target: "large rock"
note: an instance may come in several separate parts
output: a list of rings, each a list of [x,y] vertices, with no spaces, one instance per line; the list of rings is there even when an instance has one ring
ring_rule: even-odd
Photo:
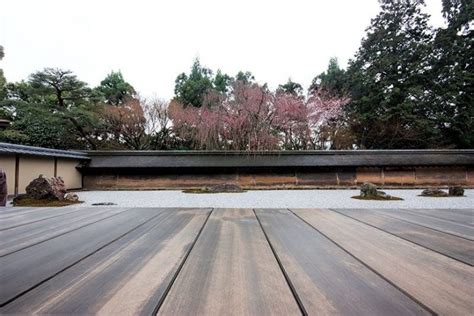
[[[377,190],[377,188],[375,184],[370,183],[366,182],[361,186],[360,195],[352,198],[367,200],[403,200],[403,199],[389,195],[382,191]]]
[[[448,192],[449,196],[464,196],[464,189],[462,187],[458,186],[453,186],[448,188]]]
[[[208,190],[211,192],[217,193],[234,192],[243,192],[243,190],[240,186],[236,184],[231,184],[228,183],[224,184],[220,184],[209,187]]]
[[[78,202],[79,200],[79,198],[77,194],[71,193],[69,193],[65,195],[64,199],[71,202]]]
[[[444,197],[448,196],[448,193],[440,189],[436,188],[430,188],[422,191],[421,196],[434,197]]]
[[[377,188],[374,184],[366,182],[361,187],[360,192],[360,196],[363,197],[377,196],[378,194]]]
[[[37,200],[63,200],[65,196],[66,192],[66,188],[64,182],[61,178],[57,177],[47,178],[40,175],[39,177],[30,182],[30,183],[26,188],[26,194],[29,198]]]

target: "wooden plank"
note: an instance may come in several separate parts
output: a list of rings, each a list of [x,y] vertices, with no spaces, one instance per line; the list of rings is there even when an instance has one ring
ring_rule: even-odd
[[[162,210],[146,209],[133,209],[80,229],[14,253],[10,255],[0,258],[0,285],[0,306],[5,303],[51,277],[101,248],[149,221],[152,217],[162,215]]]
[[[368,209],[337,209],[336,211],[350,217],[376,227],[384,231],[405,239],[427,248],[438,252],[455,259],[474,266],[474,242],[469,240],[411,223],[387,216],[383,213]]]
[[[420,225],[437,230],[455,235],[460,237],[469,239],[470,240],[474,240],[474,230],[471,226],[437,218],[420,214],[417,214],[399,209],[394,210],[388,209],[376,209],[376,210],[384,213],[391,217],[396,218]]]
[[[26,225],[19,226],[11,229],[0,231],[0,258],[11,253],[50,239],[91,224],[127,210],[120,208],[86,208],[78,212],[71,213],[66,216],[60,216],[37,222]]]
[[[465,214],[460,211],[462,210],[456,209],[403,209],[404,212],[410,212],[416,214],[425,215],[440,219],[449,221],[461,224],[468,225],[474,228],[474,213],[469,214]]]
[[[474,309],[474,286],[474,272],[472,267],[455,260],[394,236],[330,210],[304,209],[296,209],[292,211],[354,256],[369,266],[394,284],[431,309],[436,313],[448,315],[470,315]]]
[[[63,211],[72,208],[76,208],[80,205],[71,205],[73,206],[61,207],[7,207],[8,210],[4,211],[4,210],[0,211],[0,220],[11,218],[19,216],[23,216],[26,214],[37,213],[41,213],[43,214],[46,210]]]
[[[164,210],[162,215],[152,219],[143,226],[121,239],[106,247],[9,304],[0,310],[2,314],[14,313],[27,314],[76,314],[133,315],[142,314],[151,315],[164,293],[185,256],[194,242],[210,211],[211,210]]]
[[[429,314],[429,312],[382,278],[345,252],[331,241],[287,210],[255,210],[273,247],[303,304],[307,313],[314,315],[327,315],[331,314],[348,315],[396,315]]]
[[[86,208],[80,207],[76,207],[60,208],[61,207],[53,208],[36,208],[30,212],[27,212],[19,214],[13,214],[7,217],[0,219],[0,230],[5,230],[46,220],[54,218],[71,214],[75,212],[82,211]]]
[[[4,207],[0,207],[0,219],[5,216],[17,213],[20,213],[25,211],[29,211],[33,209],[33,207],[20,207],[6,206]]]
[[[246,209],[226,209],[224,210],[214,210],[158,312],[161,315],[264,315],[270,314],[293,315],[301,313],[290,289],[252,210]]]

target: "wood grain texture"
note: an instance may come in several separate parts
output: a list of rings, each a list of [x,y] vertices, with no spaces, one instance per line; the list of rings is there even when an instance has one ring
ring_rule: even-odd
[[[26,291],[94,252],[146,222],[155,216],[160,214],[163,210],[143,209],[133,209],[91,225],[25,249],[7,256],[0,258],[0,265],[1,269],[0,278],[0,306],[5,303],[25,291]]]
[[[469,315],[474,311],[474,271],[472,267],[384,232],[378,229],[356,221],[334,211],[319,209],[296,209],[292,211],[309,223],[316,229],[327,236],[360,260],[372,268],[416,299],[437,313],[448,315]]]
[[[0,257],[36,244],[66,233],[83,227],[125,211],[128,209],[120,208],[86,208],[78,212],[70,213],[64,216],[55,217],[25,225],[19,226],[11,229],[0,231]]]
[[[0,207],[0,219],[7,215],[15,214],[16,213],[20,213],[26,211],[37,210],[37,208],[29,207],[20,207],[7,206],[3,207]]]
[[[429,312],[403,293],[341,249],[331,241],[287,210],[256,210],[257,216],[260,220],[265,231],[305,308],[306,312],[311,315],[414,315],[429,314]]]
[[[270,314],[291,315],[300,314],[300,310],[259,225],[252,210],[244,209],[226,209],[224,210],[214,210],[160,309],[157,314],[162,315],[266,315]]]
[[[366,209],[337,209],[336,211],[352,218],[374,226],[384,231],[395,235],[415,243],[419,245],[438,252],[450,257],[474,266],[474,241],[469,240],[418,225],[403,221],[393,217],[388,216],[384,213]]]
[[[53,218],[64,216],[75,212],[82,211],[86,208],[82,207],[71,207],[63,208],[58,207],[54,208],[40,208],[40,211],[36,208],[30,211],[20,212],[19,214],[15,213],[3,216],[0,220],[0,230],[5,230],[14,228],[46,220]]]
[[[54,314],[74,314],[135,315],[140,314],[151,315],[183,259],[190,248],[207,217],[210,210],[165,210],[158,216],[152,219],[135,231],[106,247],[43,284],[1,309],[1,313]]]
[[[401,209],[392,210],[388,209],[376,209],[376,210],[384,213],[389,216],[407,221],[430,228],[455,235],[464,238],[471,240],[474,240],[474,231],[473,227],[467,224],[456,223],[452,221],[442,219],[427,215],[421,214],[416,214],[412,212]]]
[[[474,211],[466,209],[467,210],[457,209],[403,209],[403,211],[415,213],[415,214],[428,215],[440,219],[447,220],[452,222],[470,226],[474,228]]]

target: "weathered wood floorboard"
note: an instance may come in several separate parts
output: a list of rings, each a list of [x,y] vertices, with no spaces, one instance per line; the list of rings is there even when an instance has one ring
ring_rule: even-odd
[[[53,208],[44,208],[41,210],[35,210],[30,212],[19,214],[13,214],[9,216],[0,219],[0,230],[5,230],[15,228],[21,226],[27,225],[38,222],[71,214],[77,212],[82,212],[87,209],[83,207],[69,207],[65,208],[59,207]]]
[[[474,230],[472,226],[464,224],[454,222],[426,215],[420,214],[416,214],[412,212],[406,211],[402,209],[398,210],[382,209],[374,209],[377,211],[382,212],[389,216],[411,222],[420,225],[441,231],[472,240],[474,240]]]
[[[403,209],[403,211],[412,213],[417,214],[432,216],[432,217],[457,223],[470,226],[474,228],[474,214],[473,212],[466,214],[463,210],[445,209]]]
[[[246,209],[226,209],[224,210],[214,210],[162,305],[157,314],[162,315],[266,315],[270,314],[291,315],[300,314],[300,310],[254,214],[252,210]]]
[[[17,214],[22,213],[28,211],[38,211],[38,208],[28,207],[19,207],[8,206],[0,208],[0,219],[2,219],[5,217],[7,217],[13,214]]]
[[[474,272],[472,267],[397,237],[333,211],[310,209],[296,209],[292,211],[309,223],[316,229],[327,236],[354,256],[372,268],[394,284],[437,313],[448,315],[470,315],[474,309],[474,286]]]
[[[51,218],[46,220],[33,223],[6,230],[0,231],[0,257],[4,256],[18,250],[47,240],[71,231],[104,219],[127,210],[120,208],[91,208],[79,212],[75,212],[62,216]]]
[[[144,209],[134,209],[77,230],[6,256],[0,259],[1,272],[0,277],[0,306],[26,291],[94,252],[146,222],[155,216],[161,215],[162,210]]]
[[[165,210],[162,215],[152,219],[139,229],[106,247],[4,307],[0,311],[4,313],[53,314],[76,314],[135,315],[140,314],[151,315],[203,225],[210,211],[194,210]]]
[[[257,217],[259,218],[266,233],[307,312],[311,315],[328,315],[332,314],[347,315],[402,315],[429,314],[429,312],[403,293],[348,254],[320,233],[287,210],[256,210]]]
[[[438,252],[468,264],[474,265],[474,241],[469,240],[418,225],[391,217],[383,213],[367,209],[334,209],[338,212],[355,219],[374,226],[382,230],[410,241],[422,246]]]

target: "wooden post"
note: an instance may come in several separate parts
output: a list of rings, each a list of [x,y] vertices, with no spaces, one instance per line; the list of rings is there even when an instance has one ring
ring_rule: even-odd
[[[17,153],[15,156],[15,170],[14,187],[14,196],[17,196],[19,191],[19,171],[20,157]]]

